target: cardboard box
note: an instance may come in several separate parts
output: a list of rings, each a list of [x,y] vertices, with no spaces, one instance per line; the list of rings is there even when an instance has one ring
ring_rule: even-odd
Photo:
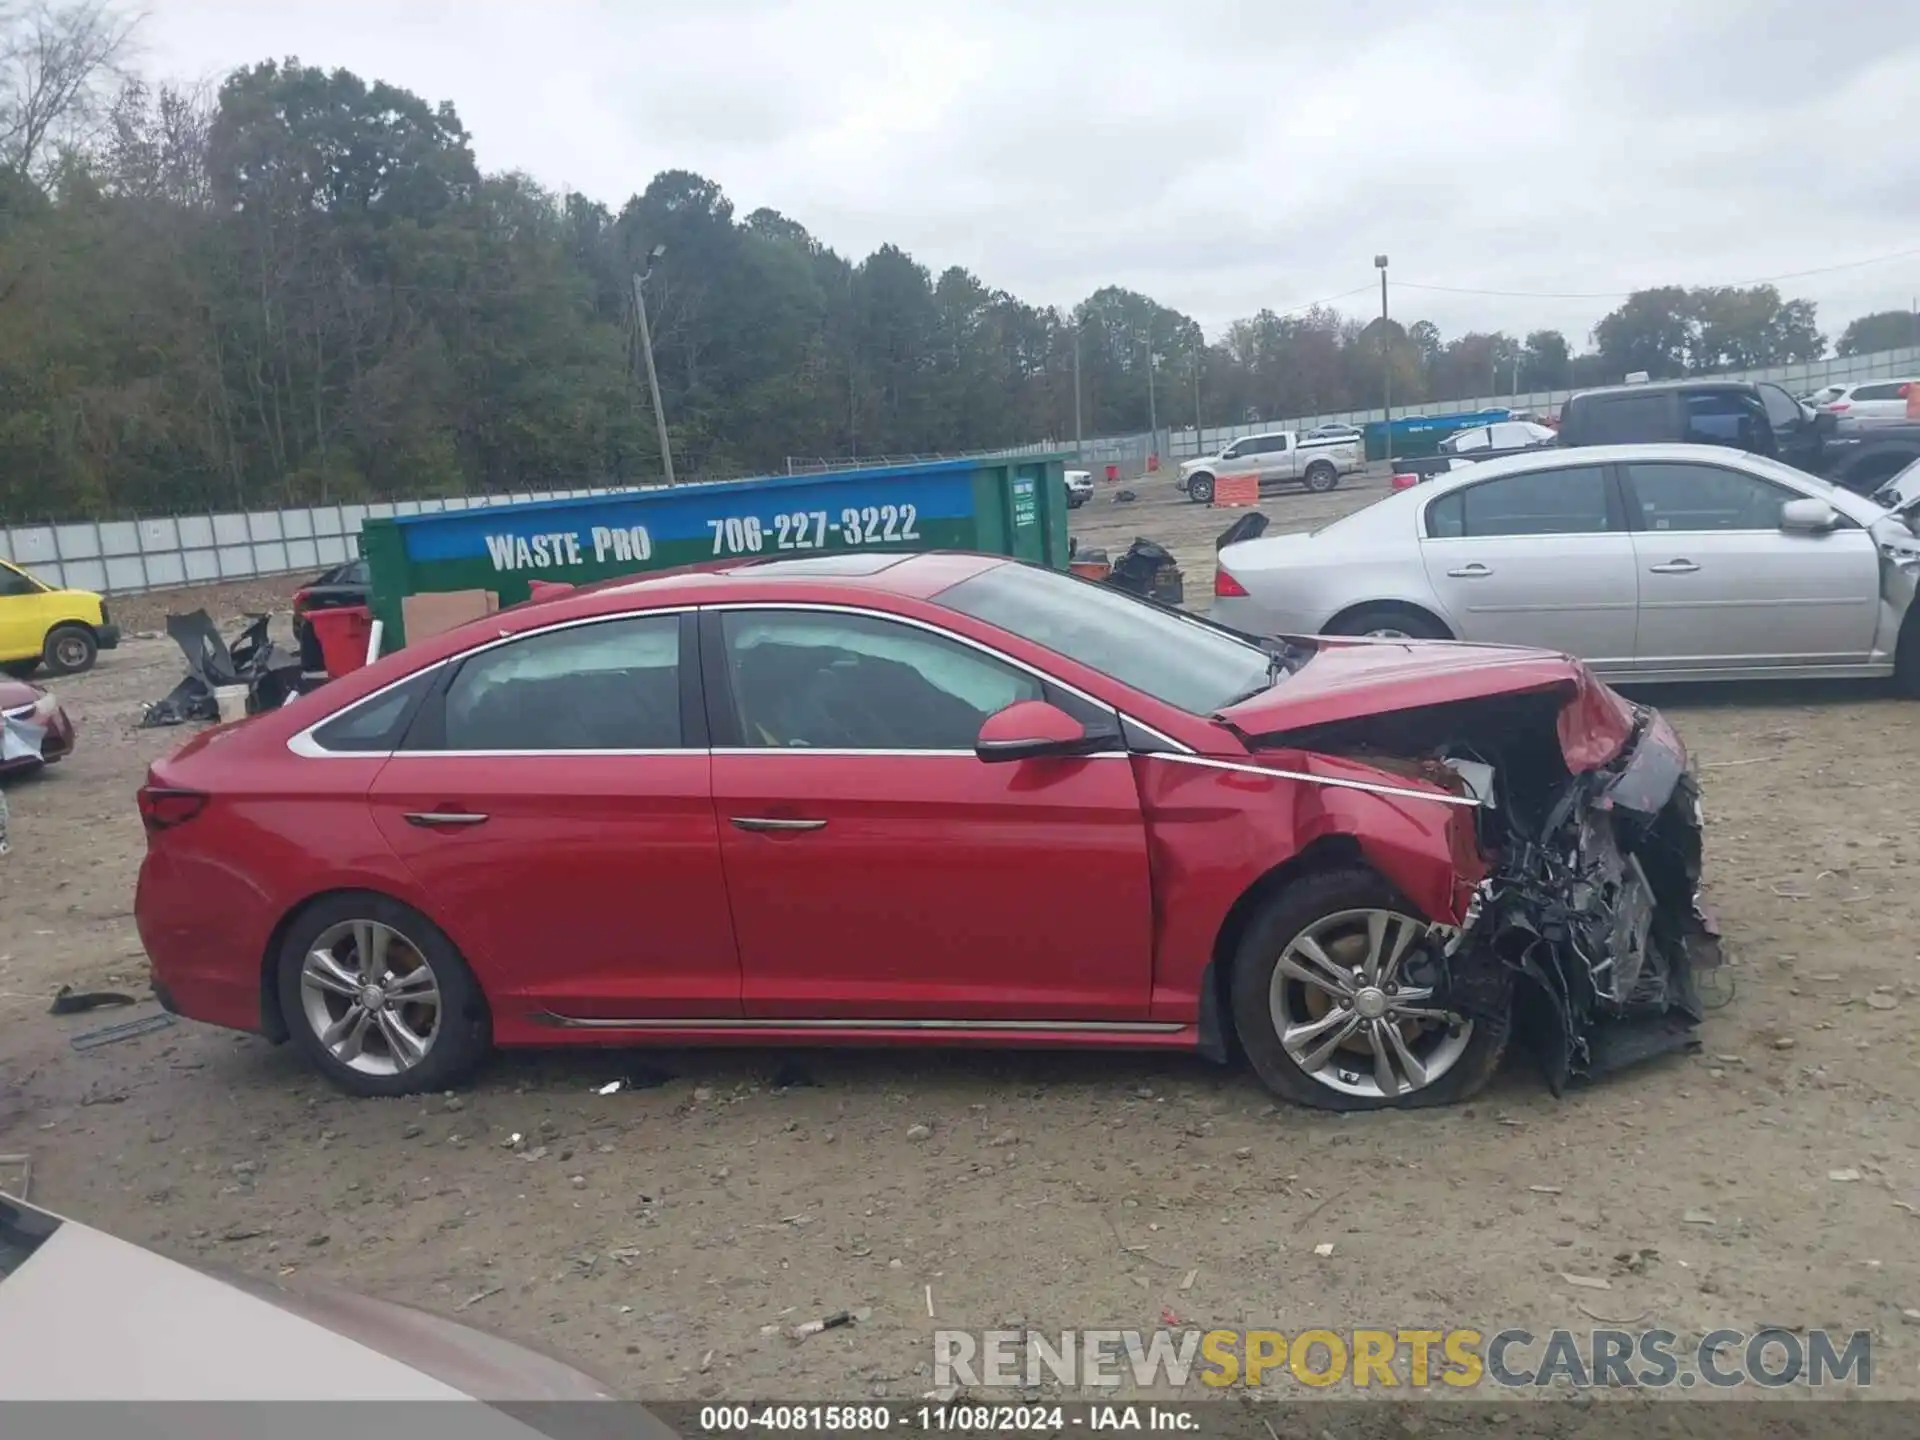
[[[405,596],[402,600],[402,618],[406,639],[410,644],[496,612],[499,607],[498,593],[484,590],[423,593]]]

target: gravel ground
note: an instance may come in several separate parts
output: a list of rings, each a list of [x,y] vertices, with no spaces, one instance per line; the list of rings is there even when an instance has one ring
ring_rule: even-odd
[[[694,1054],[608,1051],[499,1058],[469,1093],[420,1101],[349,1101],[310,1078],[284,1049],[190,1024],[78,1053],[67,1039],[127,1013],[50,1018],[46,1002],[58,985],[143,991],[145,966],[129,910],[143,839],[131,798],[147,764],[185,736],[134,729],[142,703],[166,693],[181,669],[165,639],[132,638],[89,675],[55,683],[82,735],[71,761],[8,786],[14,852],[0,860],[0,1151],[31,1153],[35,1199],[193,1263],[342,1285],[437,1310],[573,1355],[636,1395],[689,1398],[918,1396],[928,1388],[934,1327],[1207,1325],[1577,1327],[1627,1320],[1687,1334],[1767,1324],[1874,1331],[1876,1393],[1914,1395],[1920,1343],[1920,1151],[1916,960],[1915,708],[1868,686],[1657,692],[1705,768],[1710,901],[1722,914],[1731,962],[1700,1056],[1657,1061],[1556,1101],[1517,1063],[1478,1102],[1446,1111],[1344,1118],[1275,1107],[1249,1076],[1169,1057],[916,1053]],[[1192,601],[1205,603],[1221,514],[1186,505],[1158,478],[1129,506],[1100,497],[1074,517],[1077,532],[1117,553],[1135,533],[1158,537],[1181,557]],[[166,609],[206,603],[218,618],[285,602],[292,585],[235,587],[116,604],[131,630],[155,630]],[[1276,529],[1301,528],[1351,507],[1385,484],[1377,475],[1326,497],[1270,497]],[[862,1307],[870,1316],[797,1345],[765,1328]],[[644,1084],[604,1097],[590,1087],[621,1076]]]

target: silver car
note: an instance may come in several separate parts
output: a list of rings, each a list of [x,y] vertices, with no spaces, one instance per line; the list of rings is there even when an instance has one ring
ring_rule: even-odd
[[[555,1433],[542,1419],[597,1413],[619,1423],[607,1431],[640,1440],[669,1440],[674,1433],[660,1418],[631,1406],[592,1408],[573,1403],[615,1399],[610,1387],[566,1362],[429,1312],[324,1287],[289,1289],[268,1280],[204,1272],[0,1193],[0,1402],[121,1401],[121,1408],[95,1407],[79,1432],[94,1437],[137,1435],[145,1440],[261,1432],[258,1420],[209,1429],[210,1411],[179,1412],[177,1424],[162,1421],[163,1402],[184,1401],[485,1401],[463,1407],[448,1424],[475,1440],[532,1440]],[[515,1402],[526,1406],[517,1419],[487,1406]]]
[[[1920,573],[1919,500],[1895,510],[1764,457],[1698,445],[1640,445],[1553,450],[1489,461],[1400,492],[1311,533],[1271,535],[1224,548],[1218,558],[1213,619],[1261,635],[1326,633],[1506,643],[1564,651],[1611,678],[1668,681],[1818,675],[1838,678],[1898,675],[1903,692],[1920,696],[1920,622],[1905,624]]]

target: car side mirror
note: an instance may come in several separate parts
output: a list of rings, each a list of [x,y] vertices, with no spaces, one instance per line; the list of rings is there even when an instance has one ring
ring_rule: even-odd
[[[1030,700],[1016,702],[987,717],[976,739],[975,753],[982,762],[995,763],[1083,755],[1113,744],[1112,737],[1089,733],[1081,723],[1056,706],[1044,701]]]
[[[1786,502],[1781,509],[1779,527],[1784,532],[1823,533],[1832,529],[1838,521],[1838,513],[1827,501],[1816,498],[1803,498]]]

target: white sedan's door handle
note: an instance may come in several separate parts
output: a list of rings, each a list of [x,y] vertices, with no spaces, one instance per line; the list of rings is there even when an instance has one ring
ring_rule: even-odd
[[[1667,563],[1655,565],[1650,568],[1651,573],[1660,574],[1686,574],[1698,572],[1701,567],[1688,559],[1680,558]]]
[[[1493,573],[1490,567],[1478,562],[1475,562],[1446,572],[1450,578],[1478,578],[1488,576]]]

